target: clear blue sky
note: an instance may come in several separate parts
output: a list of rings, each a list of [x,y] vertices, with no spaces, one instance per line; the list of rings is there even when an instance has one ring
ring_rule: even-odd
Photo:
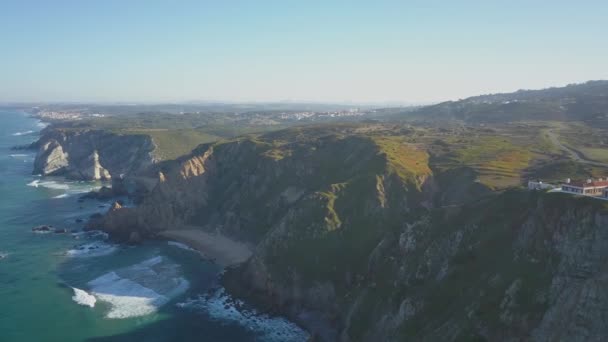
[[[422,102],[459,98],[475,94],[559,85],[593,79],[608,79],[608,1],[448,1],[358,1],[148,1],[122,0],[116,1],[0,0],[0,101],[173,101],[196,100],[270,101],[283,100],[377,102],[389,101]]]

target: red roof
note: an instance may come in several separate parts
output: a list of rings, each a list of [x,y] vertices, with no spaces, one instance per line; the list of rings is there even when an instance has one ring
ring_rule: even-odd
[[[569,185],[577,187],[585,188],[596,187],[608,187],[608,181],[594,181],[590,182],[584,181],[572,181],[569,183],[564,184],[565,186]]]

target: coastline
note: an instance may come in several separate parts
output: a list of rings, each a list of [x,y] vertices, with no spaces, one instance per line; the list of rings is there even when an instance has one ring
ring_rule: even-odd
[[[167,241],[173,241],[184,244],[197,252],[204,258],[213,262],[223,269],[236,265],[241,264],[246,261],[252,256],[254,248],[252,245],[248,244],[229,238],[224,235],[217,233],[205,231],[202,227],[190,226],[184,226],[177,229],[165,231],[158,234],[157,238]],[[292,324],[308,334],[310,333],[301,322],[301,320],[287,313],[283,314],[276,312],[267,317],[274,317],[275,315],[290,321],[289,323]],[[33,114],[27,116],[42,122],[47,122]],[[227,297],[236,300],[237,297],[230,293],[226,292]],[[38,131],[39,139],[41,135]],[[260,313],[266,315],[266,313]]]

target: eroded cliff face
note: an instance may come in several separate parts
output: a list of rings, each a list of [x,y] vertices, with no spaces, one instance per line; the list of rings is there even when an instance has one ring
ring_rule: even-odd
[[[255,245],[253,256],[245,263],[227,270],[223,282],[235,294],[293,318],[322,340],[360,341],[441,340],[599,340],[608,333],[607,311],[608,213],[604,201],[522,191],[493,194],[475,189],[460,200],[454,189],[474,187],[474,177],[460,177],[471,181],[470,186],[446,186],[445,177],[429,163],[429,156],[420,147],[361,135],[344,136],[333,134],[284,140],[279,132],[264,136],[201,146],[188,156],[158,165],[156,185],[137,208],[114,207],[101,221],[93,223],[120,239],[131,240],[186,226],[223,234]]]
[[[477,203],[462,206],[458,211],[438,210],[412,224],[406,224],[394,234],[387,234],[368,261],[367,281],[351,293],[342,310],[347,313],[341,335],[341,340],[473,340],[504,341],[508,340],[573,341],[601,340],[607,332],[606,309],[608,303],[608,290],[603,286],[606,278],[608,212],[605,203],[598,200],[574,198],[568,195],[531,193],[523,191],[513,191],[489,197]]]
[[[34,145],[38,150],[34,165],[34,174],[49,175],[59,175],[74,179],[85,180],[108,180],[115,177],[132,175],[145,169],[154,163],[152,153],[154,145],[149,137],[141,135],[119,135],[104,131],[96,130],[66,130],[49,127],[41,132],[41,137]]]
[[[403,152],[421,155],[421,165],[395,165],[373,139],[363,136],[343,137],[332,134],[310,140],[280,143],[274,140],[243,139],[226,143],[199,146],[191,155],[158,166],[158,183],[138,207],[113,210],[98,224],[118,238],[129,239],[134,231],[139,236],[152,236],[166,229],[177,229],[186,225],[244,240],[257,246],[250,270],[242,274],[252,274],[250,282],[272,284],[264,279],[282,274],[287,276],[271,286],[274,290],[259,285],[255,289],[274,297],[279,308],[289,302],[298,303],[291,313],[320,312],[324,322],[336,320],[334,306],[330,305],[336,298],[334,292],[334,277],[339,275],[340,287],[345,274],[351,274],[353,284],[364,267],[365,260],[386,232],[419,215],[419,209],[426,210],[430,197],[432,178],[426,163],[427,154],[413,146],[403,146]],[[312,301],[313,298],[324,298],[324,302]],[[299,278],[308,279],[301,284]],[[333,325],[326,330],[336,330]]]

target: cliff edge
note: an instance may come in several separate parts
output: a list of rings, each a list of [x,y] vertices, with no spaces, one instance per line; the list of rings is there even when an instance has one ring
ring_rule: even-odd
[[[113,177],[122,177],[134,174],[144,170],[155,162],[152,153],[155,147],[150,137],[143,135],[123,135],[101,130],[94,130],[62,129],[51,126],[42,131],[39,140],[31,146],[38,150],[34,163],[33,173],[45,176],[64,176],[68,178],[82,180],[109,180]]]
[[[104,217],[90,225],[105,230],[120,240],[136,240],[186,228],[221,235],[253,246],[250,259],[227,269],[222,282],[231,293],[252,301],[269,310],[289,316],[321,340],[359,341],[442,340],[565,340],[572,341],[599,340],[608,333],[608,292],[606,288],[608,253],[608,203],[600,200],[516,190],[492,192],[482,189],[469,170],[437,168],[425,146],[408,143],[397,137],[313,128],[294,129],[199,146],[192,153],[176,160],[158,164],[156,184],[137,208],[114,207]]]

